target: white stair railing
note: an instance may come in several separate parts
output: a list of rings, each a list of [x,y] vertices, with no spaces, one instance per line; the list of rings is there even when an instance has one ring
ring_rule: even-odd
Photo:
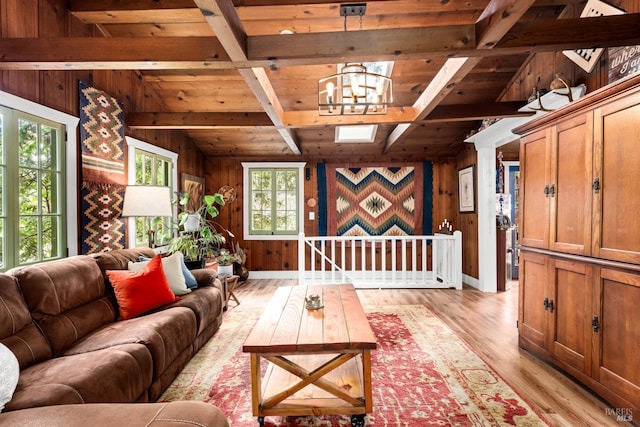
[[[306,284],[352,283],[357,288],[451,288],[462,289],[462,233],[456,230],[453,235],[441,234],[426,236],[321,236],[309,237],[300,232],[298,248],[299,282]]]

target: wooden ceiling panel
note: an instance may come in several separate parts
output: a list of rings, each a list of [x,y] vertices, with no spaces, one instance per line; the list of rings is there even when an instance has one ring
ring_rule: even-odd
[[[191,130],[186,133],[195,141],[196,145],[205,155],[218,156],[241,156],[282,155],[287,152],[287,145],[283,142],[279,133],[271,128],[258,127],[254,128],[235,128],[219,129],[212,131]]]

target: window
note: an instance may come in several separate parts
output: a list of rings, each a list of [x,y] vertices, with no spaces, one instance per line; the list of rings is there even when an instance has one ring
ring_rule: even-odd
[[[243,197],[244,223],[244,240],[269,239],[297,239],[303,223],[302,195],[303,191],[303,168],[306,163],[243,163],[245,188],[249,197]]]
[[[67,256],[66,215],[65,194],[65,125],[10,108],[0,107],[0,269],[5,270],[12,267],[61,258]]]
[[[171,187],[171,194],[176,190],[177,174],[176,165],[178,154],[127,136],[129,166],[129,185],[157,185]],[[152,218],[150,222],[145,218],[140,217],[129,221],[129,247],[148,246],[148,232],[149,224],[155,229],[155,245],[160,246],[167,244],[172,236],[172,224],[171,219],[163,218]]]

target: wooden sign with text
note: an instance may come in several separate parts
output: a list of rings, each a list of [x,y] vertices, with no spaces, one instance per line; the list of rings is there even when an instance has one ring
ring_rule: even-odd
[[[608,58],[607,62],[608,72],[608,82],[611,83],[627,76],[634,74],[640,70],[640,45],[633,45],[635,46],[617,47],[608,49]]]

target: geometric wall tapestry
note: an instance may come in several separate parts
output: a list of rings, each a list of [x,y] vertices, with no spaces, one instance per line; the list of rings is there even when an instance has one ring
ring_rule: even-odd
[[[81,238],[81,253],[86,254],[111,251],[111,250],[125,248],[125,227],[121,216],[125,185],[124,130],[123,111],[118,101],[107,94],[80,81],[79,89],[81,156],[81,172],[82,176],[81,195],[82,199],[81,210],[82,233]]]
[[[364,164],[326,164],[327,234],[331,236],[390,236],[421,235],[423,231],[423,163],[401,163],[380,165]]]

